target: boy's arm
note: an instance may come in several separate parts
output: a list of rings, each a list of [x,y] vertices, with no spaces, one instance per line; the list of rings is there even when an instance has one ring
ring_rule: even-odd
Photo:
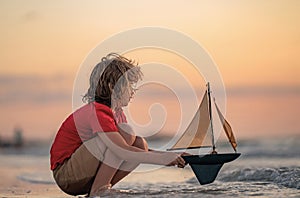
[[[192,155],[192,154],[184,152],[174,152],[181,156],[187,156]],[[148,149],[149,151],[157,153],[162,153],[165,151],[161,151],[150,149]]]
[[[107,147],[117,156],[121,159],[123,160],[130,161],[135,161],[139,163],[157,164],[160,165],[177,165],[184,166],[185,163],[182,157],[176,153],[168,152],[156,152],[148,151],[148,152],[136,147],[127,144],[126,142],[120,134],[119,132],[105,132],[107,133],[100,132],[98,134],[100,138]]]
[[[159,153],[165,152],[164,151],[160,151],[152,149],[149,148],[148,150],[152,152]]]

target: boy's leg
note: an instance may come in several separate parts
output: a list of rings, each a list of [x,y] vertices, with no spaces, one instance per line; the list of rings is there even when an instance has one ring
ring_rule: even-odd
[[[104,160],[101,164],[97,172],[94,182],[90,191],[90,195],[92,195],[97,192],[97,190],[101,189],[101,187],[107,186],[114,185],[126,176],[136,168],[139,164],[135,163],[125,162],[116,156],[113,152],[108,149],[107,149],[105,153]],[[146,151],[148,151],[148,147],[147,143],[144,138],[139,137],[137,137],[132,145],[142,149]]]
[[[139,164],[137,163],[123,162],[122,164],[113,177],[111,181],[111,184],[112,186],[119,182],[121,180],[134,170]],[[133,142],[133,146],[140,148],[146,151],[148,151],[148,145],[144,138],[138,137],[136,137],[136,139],[134,143]]]
[[[112,178],[113,178],[121,164],[122,164],[123,160],[122,160],[116,156],[113,152],[108,149],[107,149],[105,153],[104,160],[101,164],[96,174],[92,187],[90,191],[90,195],[93,195],[98,192],[97,191],[103,187],[112,185],[111,184]]]
[[[92,195],[97,192],[101,188],[106,186],[110,186],[113,178],[117,172],[123,162],[123,160],[122,160],[115,155],[111,150],[107,149],[104,155],[104,158],[96,174],[96,176],[91,189],[90,191],[90,195]],[[127,129],[126,131],[120,129],[120,133],[128,144],[131,145],[134,143],[136,138],[134,134],[130,133],[127,132],[131,130],[132,130],[128,124]],[[104,145],[104,143],[98,138],[97,137],[98,143],[97,141],[96,147],[100,147]],[[130,167],[122,167],[125,168],[131,168],[125,170],[134,170]],[[97,148],[91,148],[91,150],[97,150]],[[135,167],[137,166],[136,164]]]

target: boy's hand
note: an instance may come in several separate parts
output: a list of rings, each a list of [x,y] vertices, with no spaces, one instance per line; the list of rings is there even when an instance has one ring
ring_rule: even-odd
[[[181,156],[180,154],[174,153],[167,153],[170,155],[176,155],[175,158],[176,156],[175,160],[174,160],[170,163],[166,165],[168,166],[177,166],[179,168],[184,168],[186,164],[184,160]]]
[[[192,154],[184,152],[177,152],[178,155],[183,156],[188,156],[192,155]],[[189,163],[185,162],[185,166],[186,165]],[[182,168],[183,168],[183,167],[182,166]]]

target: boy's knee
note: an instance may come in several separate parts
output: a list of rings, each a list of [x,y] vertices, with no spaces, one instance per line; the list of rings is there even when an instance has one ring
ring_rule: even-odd
[[[146,151],[148,151],[148,145],[145,139],[141,137],[137,136],[135,141],[133,145],[133,146],[137,147]]]
[[[136,137],[136,136],[131,126],[125,123],[119,123],[118,126],[119,131],[121,135],[127,143],[129,145],[133,145],[134,141],[135,143]]]

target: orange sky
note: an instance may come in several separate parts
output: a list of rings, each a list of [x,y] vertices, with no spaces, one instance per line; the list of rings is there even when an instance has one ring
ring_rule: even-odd
[[[300,60],[298,55],[300,50],[300,2],[296,0],[287,1],[283,0],[263,1],[259,0],[237,1],[183,1],[171,0],[161,1],[157,0],[99,1],[94,0],[80,1],[51,1],[29,0],[25,1],[9,0],[1,0],[0,5],[0,68],[1,86],[0,93],[2,97],[0,105],[6,110],[1,114],[0,135],[11,129],[17,124],[24,126],[25,130],[39,131],[42,127],[33,127],[34,119],[38,119],[38,113],[31,113],[32,120],[23,112],[23,118],[14,114],[16,106],[11,101],[19,102],[22,111],[28,102],[32,104],[32,109],[40,109],[42,113],[52,109],[51,105],[59,104],[62,108],[51,125],[51,130],[55,131],[59,122],[71,109],[71,100],[72,84],[79,66],[90,51],[105,38],[122,31],[143,26],[160,26],[180,31],[188,35],[208,51],[218,66],[223,78],[226,88],[237,90],[243,88],[260,89],[265,88],[272,91],[277,87],[279,95],[288,90],[299,95],[300,79]],[[47,91],[53,93],[52,99],[41,99],[39,95],[47,95]],[[139,60],[146,59],[141,51],[132,57]],[[292,115],[296,114],[299,110],[288,108]],[[160,60],[169,58],[165,56],[156,58]],[[64,95],[62,100],[58,100],[60,94]],[[36,101],[43,101],[36,106]],[[234,110],[234,105],[228,105]],[[54,116],[55,112],[48,114]],[[264,106],[261,102],[258,106]],[[42,88],[37,85],[46,86]]]
[[[75,73],[80,64],[89,51],[105,38],[118,32],[142,26],[160,26],[178,30],[185,33],[201,44],[213,57],[221,71],[227,85],[254,84],[271,84],[300,85],[300,79],[296,77],[300,72],[300,61],[297,55],[300,50],[300,24],[299,1],[225,1],[191,1],[187,3],[183,1],[92,1],[57,1],[51,2],[30,0],[25,2],[13,0],[2,0],[0,10],[1,37],[0,56],[0,73],[35,73],[39,74],[60,73]],[[236,73],[243,74],[237,76]]]

